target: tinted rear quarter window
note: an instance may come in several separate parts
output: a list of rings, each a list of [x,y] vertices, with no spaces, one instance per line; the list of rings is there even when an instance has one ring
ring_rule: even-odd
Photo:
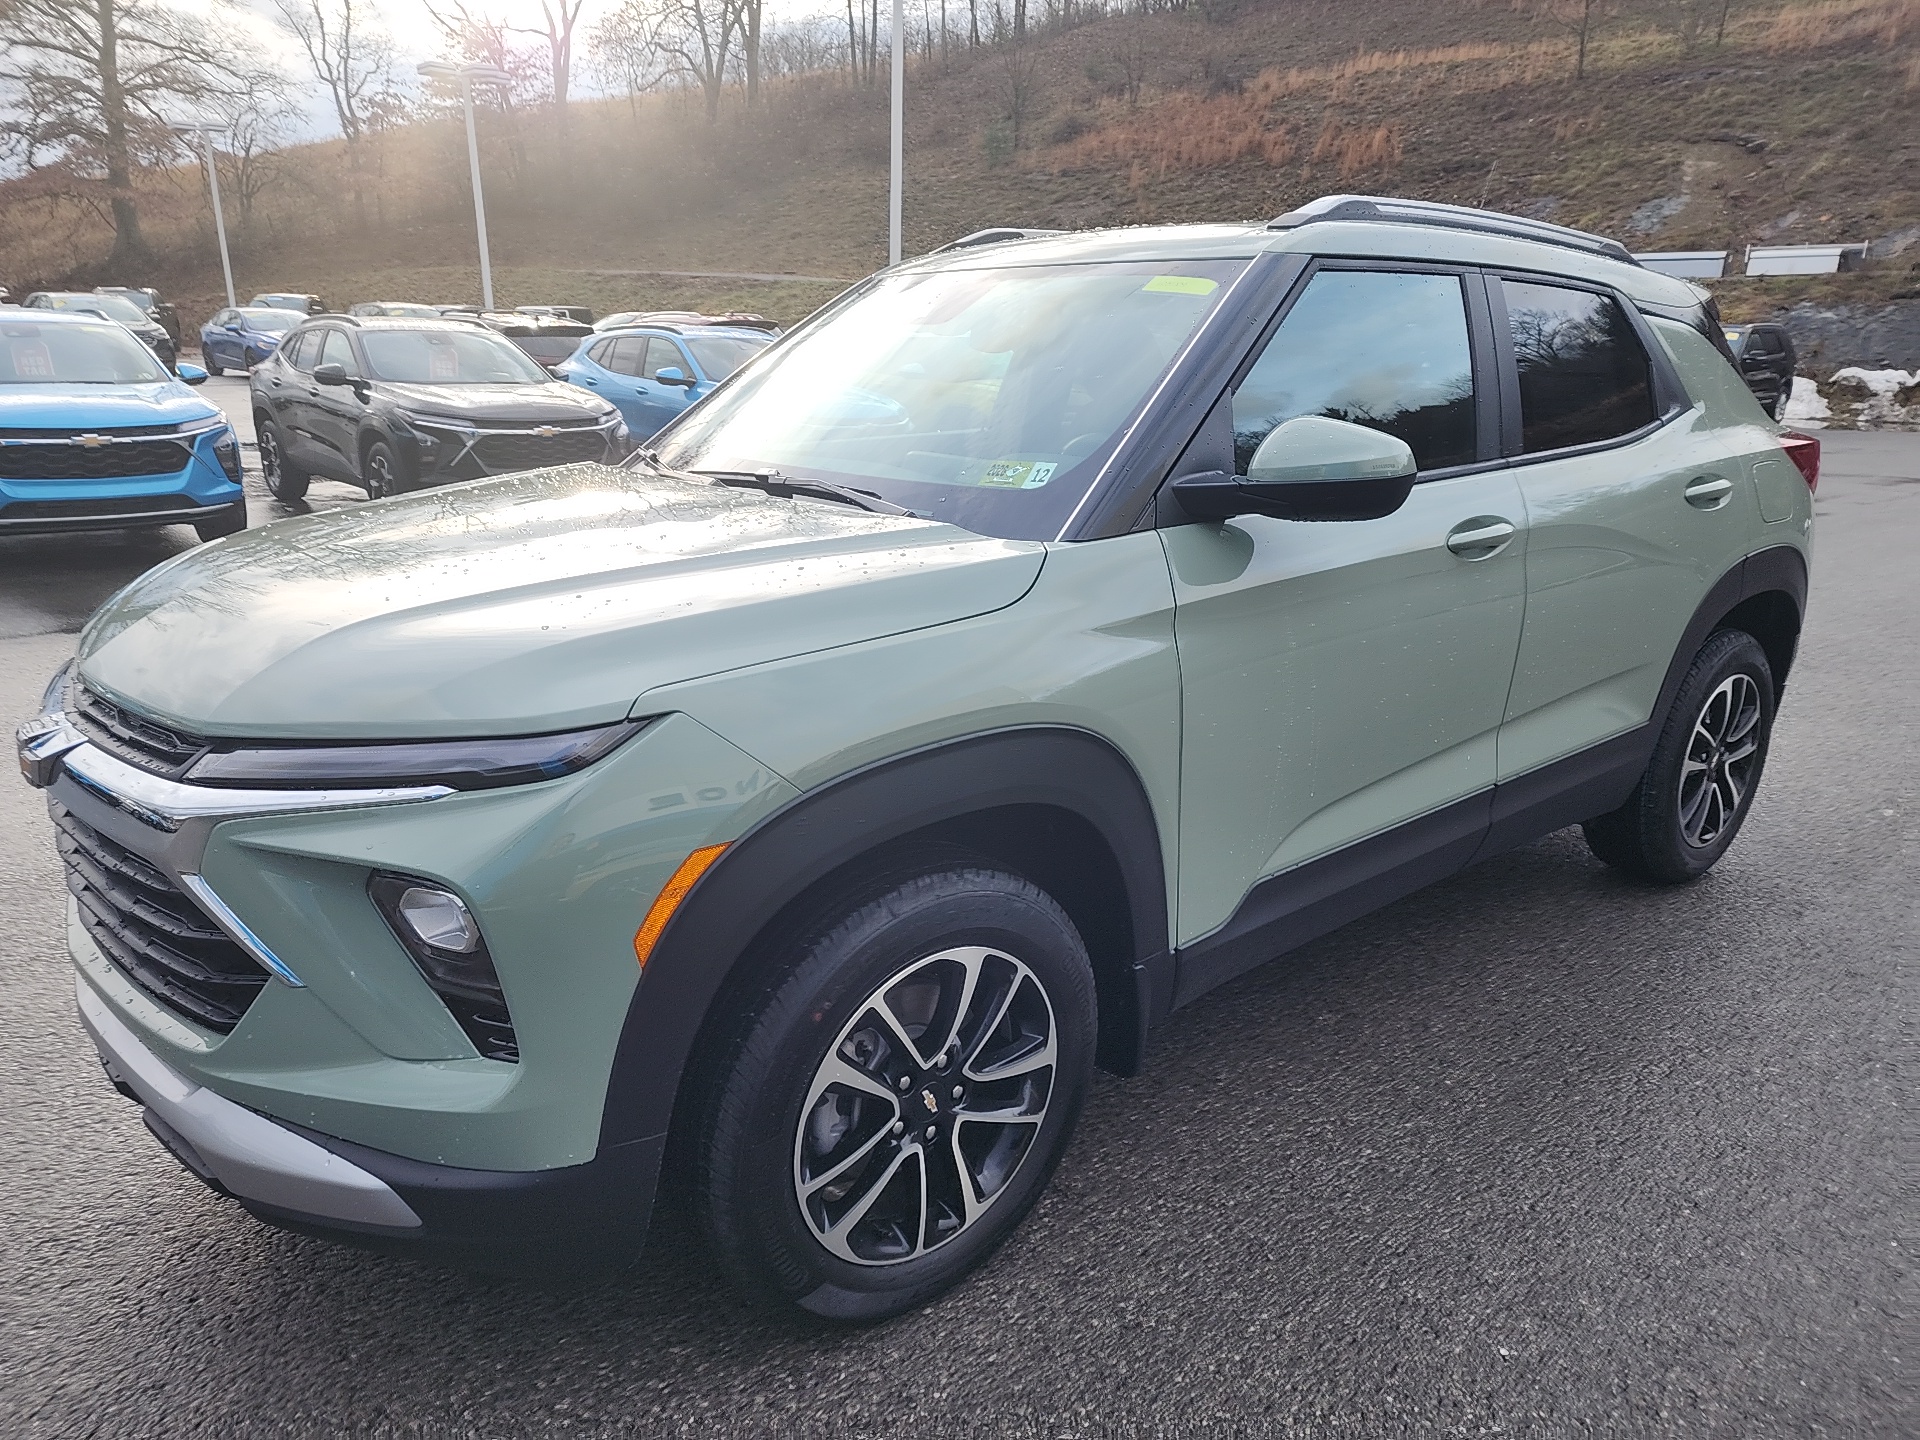
[[[1534,453],[1618,439],[1652,422],[1655,415],[1648,358],[1629,319],[1610,296],[1566,287],[1508,280],[1503,285],[1519,380],[1523,453]]]

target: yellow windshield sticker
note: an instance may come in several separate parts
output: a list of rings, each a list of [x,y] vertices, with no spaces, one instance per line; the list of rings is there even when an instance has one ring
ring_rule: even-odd
[[[1171,275],[1162,275],[1150,279],[1142,288],[1145,293],[1167,293],[1203,296],[1213,293],[1218,287],[1218,282],[1207,278]]]
[[[1013,460],[1000,460],[988,464],[978,482],[981,486],[994,488],[1025,489],[1039,488],[1048,482],[1058,468],[1057,463]]]

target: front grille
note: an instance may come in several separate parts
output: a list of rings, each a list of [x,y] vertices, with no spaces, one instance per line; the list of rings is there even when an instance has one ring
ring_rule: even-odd
[[[177,780],[208,747],[207,740],[155,723],[112,703],[84,685],[74,684],[67,696],[67,712],[78,729],[96,746],[124,762],[151,773]]]
[[[134,852],[77,819],[56,801],[50,805],[68,885],[78,902],[81,923],[98,948],[117,969],[159,1003],[196,1024],[223,1034],[232,1031],[268,979],[267,972],[209,919],[162,871]]]
[[[489,435],[480,439],[474,448],[476,455],[489,471],[500,472],[603,459],[608,451],[605,432],[597,430],[572,430],[546,437],[531,433],[522,435]]]
[[[78,480],[171,475],[185,469],[191,455],[186,442],[154,439],[110,443],[94,448],[78,445],[37,444],[0,446],[0,479],[25,480]]]
[[[130,426],[95,426],[92,432],[118,439],[151,436],[178,436],[182,425],[175,423]],[[73,426],[48,428],[18,427],[0,427],[0,442],[13,440],[42,439],[66,440],[76,433]]]
[[[130,497],[99,497],[53,501],[44,500],[16,501],[0,507],[0,521],[87,519],[117,516],[139,516],[178,513],[188,518],[204,508],[189,498],[177,495]]]

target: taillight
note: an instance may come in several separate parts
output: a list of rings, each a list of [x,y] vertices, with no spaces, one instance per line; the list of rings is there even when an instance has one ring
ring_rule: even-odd
[[[1815,437],[1801,432],[1789,431],[1780,435],[1780,441],[1788,457],[1803,476],[1811,493],[1817,491],[1820,470],[1821,448],[1820,441]]]

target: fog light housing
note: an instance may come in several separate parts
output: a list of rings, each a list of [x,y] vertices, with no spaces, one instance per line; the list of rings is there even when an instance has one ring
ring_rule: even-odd
[[[517,1037],[495,967],[476,917],[462,898],[439,884],[405,875],[377,872],[368,879],[369,896],[421,974],[483,1058],[517,1063],[519,1056]]]

